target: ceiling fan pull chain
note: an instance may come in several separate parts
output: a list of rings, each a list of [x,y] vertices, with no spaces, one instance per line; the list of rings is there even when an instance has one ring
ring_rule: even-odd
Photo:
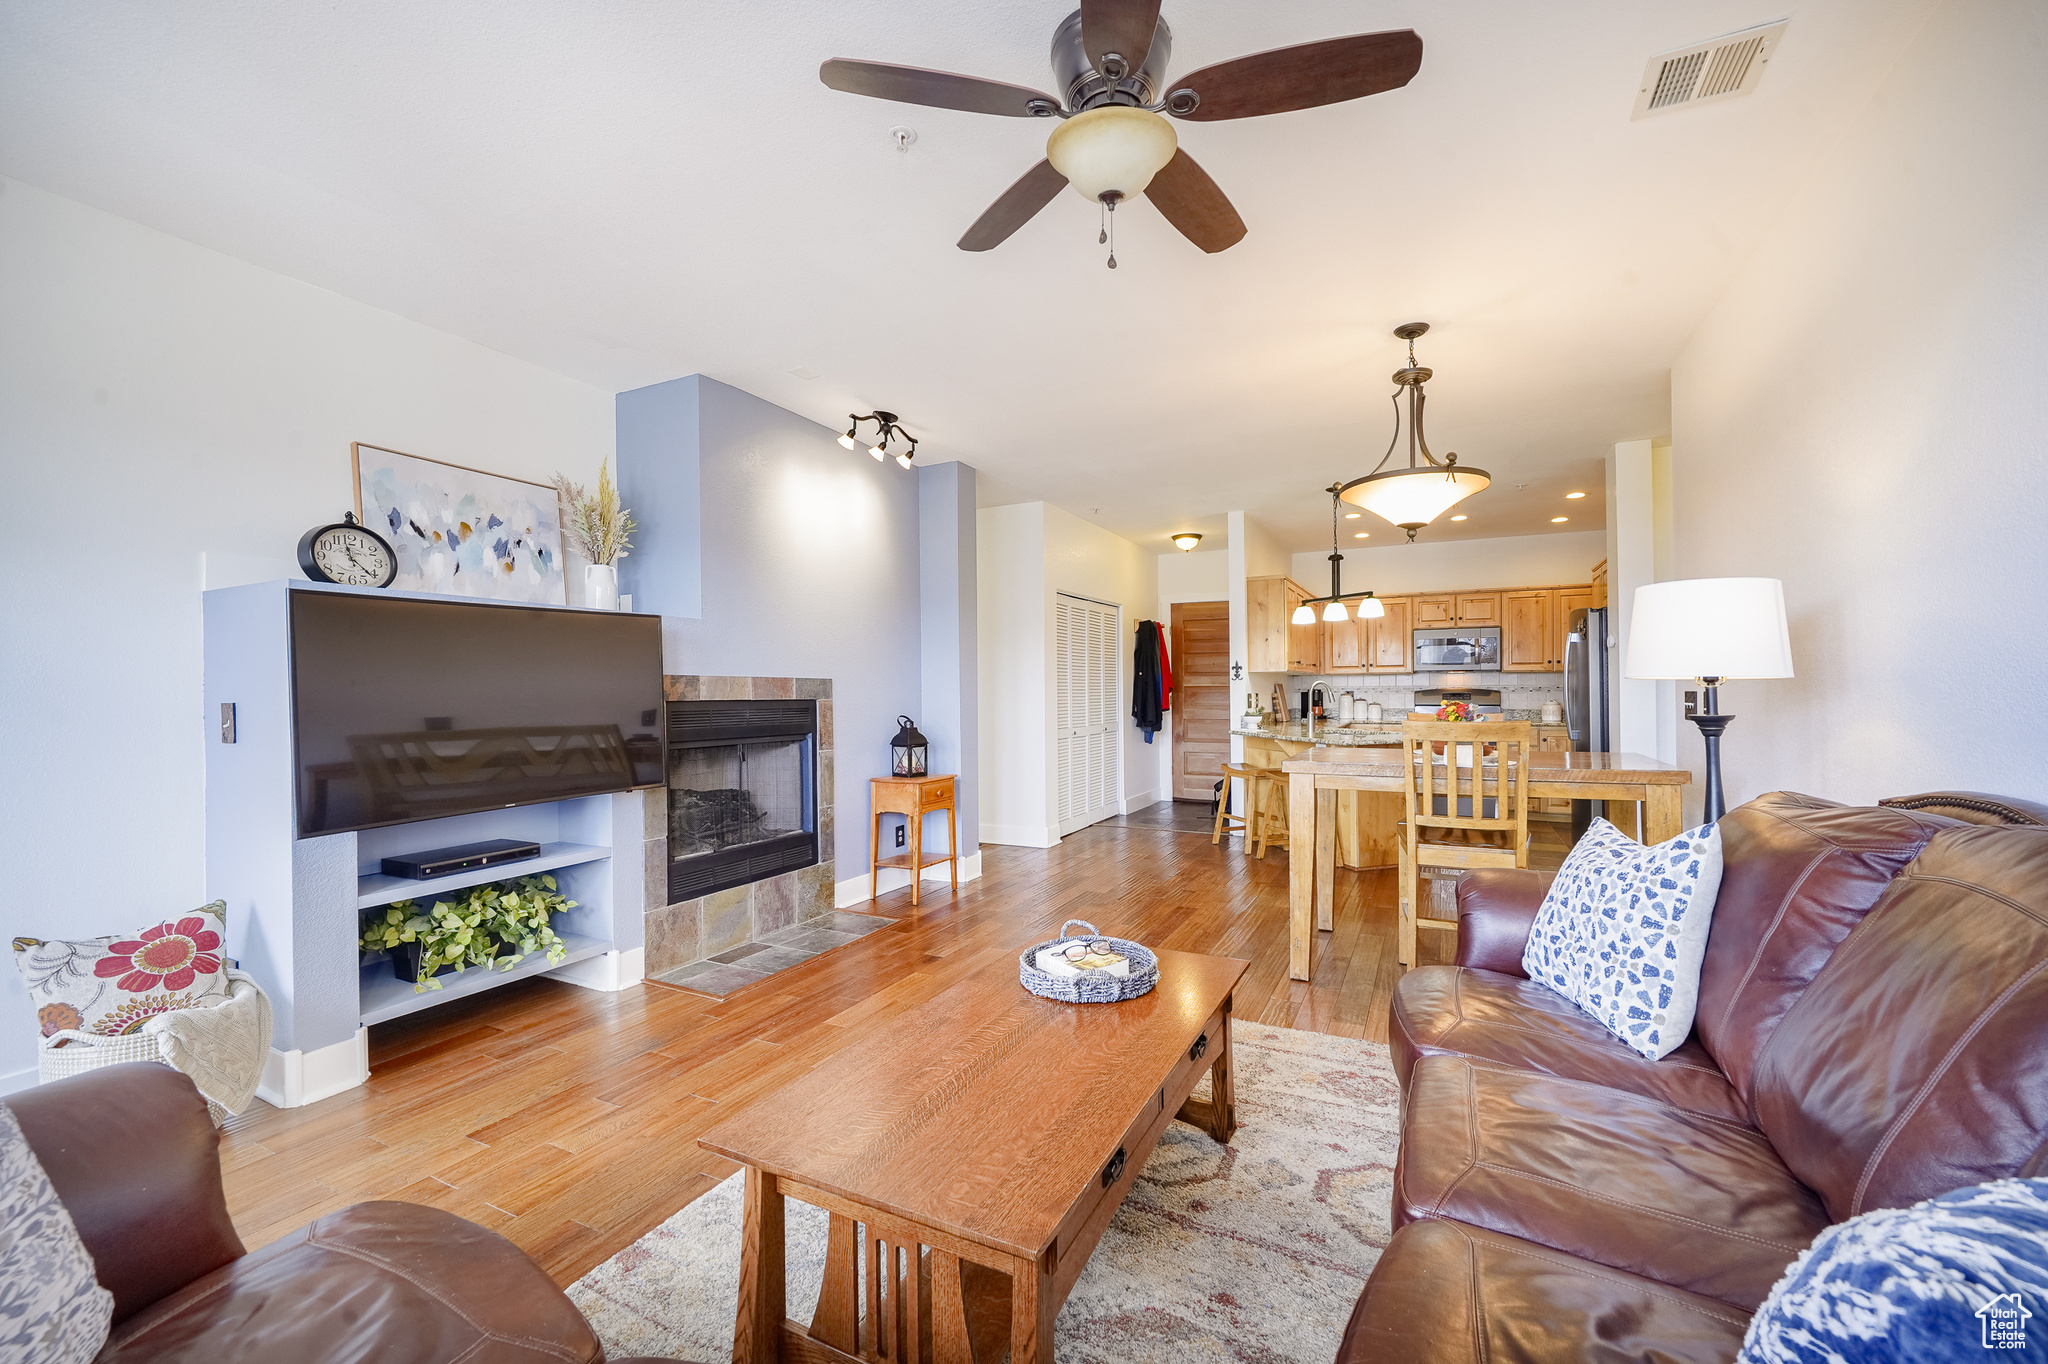
[[[1106,226],[1106,205],[1099,203],[1099,225],[1098,244],[1105,244],[1109,240]]]
[[[1115,255],[1114,234],[1114,226],[1115,222],[1114,213],[1116,205],[1114,201],[1109,201],[1107,205],[1107,215],[1109,242],[1109,252],[1107,267],[1112,270],[1118,268]]]

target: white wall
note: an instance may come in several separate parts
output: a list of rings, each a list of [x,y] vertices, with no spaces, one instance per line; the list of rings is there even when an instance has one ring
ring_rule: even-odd
[[[0,592],[0,765],[0,861],[14,872],[16,890],[0,913],[0,936],[76,937],[130,931],[203,902],[203,746],[213,735],[201,701],[201,585],[287,575],[300,534],[353,506],[348,443],[357,439],[527,478],[590,477],[613,446],[613,396],[417,324],[12,181],[0,181],[0,459],[7,485],[0,526],[14,566]],[[14,971],[0,971],[0,1082],[34,1064],[27,1002]]]
[[[1218,550],[1187,552],[1174,551],[1157,556],[1156,569],[1158,588],[1156,619],[1171,627],[1171,606],[1176,603],[1229,601],[1228,550]],[[1173,747],[1170,717],[1168,726],[1162,730],[1155,745],[1158,750],[1156,786],[1161,800],[1172,800]],[[1178,683],[1180,664],[1179,658],[1170,659]],[[1241,696],[1232,703],[1241,707]],[[1251,690],[1248,685],[1237,690]]]
[[[1851,132],[1820,165],[1681,354],[1672,374],[1676,576],[1762,575],[1784,579],[1797,679],[1730,684],[1721,701],[1737,717],[1722,744],[1730,805],[1779,787],[1855,802],[1933,788],[1962,787],[2048,799],[2048,728],[2040,679],[2047,674],[2048,462],[2048,123],[2037,94],[2048,12],[2037,0],[1953,0],[1934,14]],[[1683,724],[1681,754],[1698,763],[1697,729]]]
[[[1129,717],[1130,655],[1137,621],[1154,618],[1159,592],[1155,554],[1049,504],[1035,502],[981,509],[977,514],[977,573],[982,842],[1044,847],[1059,843],[1054,732],[1054,596],[1066,592],[1122,608],[1119,650],[1120,806],[1124,813],[1161,799],[1156,745],[1147,745]]]
[[[1529,536],[1401,543],[1357,549],[1343,547],[1343,587],[1346,592],[1372,591],[1385,597],[1414,593],[1584,583],[1594,565],[1607,556],[1606,531],[1592,530]],[[1294,553],[1291,568],[1294,579],[1319,596],[1329,591],[1328,550]]]

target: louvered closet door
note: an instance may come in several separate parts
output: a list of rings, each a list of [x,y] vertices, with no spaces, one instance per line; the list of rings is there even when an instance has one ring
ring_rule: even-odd
[[[1120,665],[1122,638],[1119,608],[1061,594],[1056,596],[1055,687],[1056,771],[1059,831],[1063,835],[1116,814],[1118,797],[1118,756],[1122,694]]]

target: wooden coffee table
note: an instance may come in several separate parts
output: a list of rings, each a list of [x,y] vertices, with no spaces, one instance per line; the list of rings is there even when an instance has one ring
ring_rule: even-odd
[[[1076,1006],[1040,999],[1021,989],[1014,956],[993,962],[700,1137],[700,1145],[745,1165],[744,1241],[734,1353],[736,1364],[784,1360],[954,1364],[1000,1352],[1005,1315],[1012,1360],[1051,1363],[1054,1318],[1102,1234],[1170,1120],[1188,1120],[1223,1143],[1235,1129],[1229,1031],[1232,992],[1249,962],[1161,950],[1159,986],[1140,1000]],[[830,1211],[824,1285],[808,1327],[785,1316],[784,1194]],[[1188,1099],[1205,1072],[1213,1076],[1210,1101]]]

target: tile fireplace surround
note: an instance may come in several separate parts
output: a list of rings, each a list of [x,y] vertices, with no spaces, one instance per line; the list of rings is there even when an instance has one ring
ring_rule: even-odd
[[[777,699],[816,699],[819,712],[817,743],[817,824],[821,861],[812,866],[687,901],[667,904],[668,864],[665,805],[661,811],[662,837],[649,840],[647,864],[647,904],[645,927],[645,973],[653,977],[798,925],[830,918],[834,911],[834,850],[832,681],[814,678],[672,675],[663,677],[666,701]]]

